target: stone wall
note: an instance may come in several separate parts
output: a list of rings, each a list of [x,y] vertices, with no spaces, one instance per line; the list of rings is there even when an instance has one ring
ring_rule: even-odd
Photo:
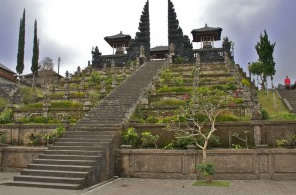
[[[22,145],[22,144],[27,142],[28,140],[26,139],[28,139],[26,135],[32,133],[44,133],[44,134],[52,132],[57,128],[57,125],[0,125],[0,132],[4,133],[8,136],[7,141],[8,144],[15,145]]]
[[[248,139],[248,144],[251,146],[266,144],[270,146],[276,146],[276,140],[281,139],[288,139],[290,135],[296,134],[296,121],[250,121],[246,122],[232,122],[216,123],[216,127],[218,130],[214,133],[220,137],[220,143],[219,147],[229,147],[229,133],[238,133],[241,138],[245,139],[245,131],[248,131],[247,135]],[[173,138],[174,140],[174,132],[167,131],[165,125],[159,124],[143,124],[132,123],[123,125],[125,130],[129,127],[134,127],[138,133],[145,131],[150,131],[154,134],[160,135],[159,143],[163,145],[169,144]],[[244,143],[240,141],[235,138],[232,138],[232,143],[239,144],[244,147]],[[259,132],[254,133],[255,126],[259,128]]]
[[[47,148],[43,147],[0,147],[0,171],[19,171],[24,168],[29,164],[32,163],[33,160],[37,158],[39,154],[43,153]]]
[[[16,89],[16,85],[14,83],[10,82],[11,83],[7,82],[9,83],[3,82],[5,81],[1,79],[1,76],[0,79],[0,98],[9,99],[9,96],[13,94],[14,93]]]
[[[212,179],[228,179],[226,180],[237,179],[251,180],[260,179],[285,180],[296,180],[296,168],[295,164],[296,160],[296,150],[292,149],[258,149],[252,150],[219,149],[209,150],[207,154],[208,162],[215,164],[216,168],[216,173]],[[124,177],[151,178],[159,178],[191,179],[195,179],[200,177],[195,168],[197,164],[201,163],[202,155],[202,151],[192,150],[145,150],[141,149],[137,150],[127,149],[121,149],[122,160],[121,165],[121,176]]]

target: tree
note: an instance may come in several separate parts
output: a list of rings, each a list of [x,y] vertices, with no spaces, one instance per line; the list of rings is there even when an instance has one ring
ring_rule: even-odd
[[[23,73],[24,67],[24,56],[25,38],[25,8],[23,12],[23,16],[20,20],[19,35],[18,45],[17,62],[16,70],[19,75],[21,75]]]
[[[35,19],[34,28],[34,33],[33,48],[33,52],[32,63],[31,70],[33,74],[33,78],[32,87],[34,86],[35,82],[35,77],[38,72],[39,68],[38,64],[39,58],[39,41],[37,35],[37,22]]]
[[[257,79],[258,85],[259,83],[262,87],[263,90],[265,88],[263,76],[264,68],[264,64],[262,62],[259,61],[251,63],[251,65],[249,67],[249,71],[258,78]]]
[[[190,103],[181,109],[181,117],[186,119],[186,128],[182,128],[180,124],[177,126],[173,124],[168,124],[168,129],[175,131],[177,135],[176,138],[192,138],[196,146],[201,149],[203,153],[202,162],[203,164],[207,163],[207,156],[206,151],[211,137],[216,130],[215,126],[216,118],[222,113],[226,111],[231,103],[233,98],[229,96],[226,92],[218,89],[213,89],[206,87],[201,87],[194,90],[191,98]],[[204,114],[204,117],[200,117],[200,119],[196,116],[200,116]],[[200,141],[201,138],[203,140],[201,145]],[[204,124],[209,123],[209,126]]]
[[[261,71],[262,79],[262,84],[261,82],[262,89],[266,89],[267,77],[269,77],[271,78],[272,88],[274,88],[273,81],[273,76],[274,76],[276,72],[275,68],[275,64],[273,56],[274,48],[276,44],[277,43],[271,43],[268,37],[266,30],[265,29],[263,34],[261,33],[260,35],[260,39],[256,46],[255,47],[257,53],[259,57],[258,61],[262,63],[262,67],[263,66]]]
[[[54,66],[53,59],[52,59],[49,57],[45,57],[45,59],[44,57],[40,63],[40,70],[53,70]]]
[[[216,119],[219,115],[227,110],[229,105],[233,102],[233,98],[226,93],[228,92],[221,90],[217,89],[213,89],[206,87],[201,87],[194,90],[189,104],[181,109],[181,117],[186,119],[186,128],[182,127],[181,125],[177,126],[174,124],[168,124],[167,128],[176,132],[176,139],[183,139],[190,138],[194,142],[196,146],[202,150],[202,163],[197,166],[200,170],[203,175],[211,177],[214,172],[214,165],[207,163],[207,150],[210,140],[213,135],[213,133],[217,130],[215,126]],[[197,117],[201,115],[205,117]]]

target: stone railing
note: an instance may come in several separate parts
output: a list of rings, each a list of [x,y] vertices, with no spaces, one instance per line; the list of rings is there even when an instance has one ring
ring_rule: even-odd
[[[114,61],[114,65],[120,67],[124,66],[128,60],[128,56],[125,54],[121,54],[123,55],[104,55],[100,56],[99,61],[100,61],[100,65],[97,67],[103,67],[105,63],[108,66],[106,67],[110,67],[112,63],[112,61]]]
[[[246,180],[266,179],[279,180],[296,180],[296,168],[295,164],[296,160],[296,150],[290,149],[237,149],[212,149],[207,151],[207,161],[214,164],[216,168],[216,172],[212,179],[235,180],[241,179]],[[202,151],[193,149],[187,150],[159,150],[149,149],[120,149],[121,159],[121,176],[124,177],[150,178],[183,179],[192,179],[201,178],[200,174],[196,170],[196,165],[201,163],[202,155]]]

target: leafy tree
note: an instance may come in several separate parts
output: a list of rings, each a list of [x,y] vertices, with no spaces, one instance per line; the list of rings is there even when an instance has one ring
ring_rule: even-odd
[[[33,81],[32,86],[34,86],[35,82],[35,77],[38,72],[39,68],[38,64],[39,58],[39,41],[37,37],[37,22],[35,19],[34,28],[34,33],[33,48],[33,52],[32,63],[31,70],[33,74]]]
[[[40,70],[53,70],[54,66],[53,59],[52,59],[49,57],[45,57],[45,59],[44,57],[40,63]]]
[[[259,60],[258,58],[259,64],[254,63],[256,67],[255,70],[259,71],[262,79],[261,85],[263,90],[264,89],[266,88],[267,78],[269,77],[271,78],[272,88],[274,88],[273,81],[273,76],[274,76],[276,72],[275,68],[275,64],[273,56],[274,48],[276,44],[275,43],[271,43],[268,37],[266,30],[263,31],[265,32],[260,34],[260,39],[256,46],[255,47],[257,53],[259,58]],[[251,70],[252,70],[252,68],[249,70],[253,73]],[[257,71],[257,75],[259,75],[258,73]]]
[[[25,8],[23,12],[23,16],[20,20],[19,35],[18,45],[17,62],[16,70],[19,75],[21,75],[23,73],[24,67],[24,56],[25,38]]]

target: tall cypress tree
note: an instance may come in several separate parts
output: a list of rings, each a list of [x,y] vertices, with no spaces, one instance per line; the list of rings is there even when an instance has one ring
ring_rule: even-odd
[[[260,61],[263,65],[263,84],[262,86],[264,90],[266,86],[265,85],[268,76],[269,77],[271,78],[272,85],[273,87],[273,76],[274,76],[276,72],[275,68],[275,64],[273,56],[274,48],[276,44],[275,43],[271,43],[268,37],[266,30],[264,30],[264,33],[260,34],[260,39],[259,41],[255,47],[256,50],[259,57],[259,63]]]
[[[39,41],[37,35],[37,22],[35,18],[34,29],[34,35],[33,48],[33,52],[32,63],[31,70],[33,74],[33,81],[32,86],[34,86],[35,82],[35,78],[37,71],[38,73],[39,66],[38,68],[39,54]]]
[[[17,63],[16,70],[19,75],[21,75],[23,73],[24,67],[24,56],[25,38],[25,8],[23,12],[23,16],[20,20],[19,35],[18,48],[17,59]]]

